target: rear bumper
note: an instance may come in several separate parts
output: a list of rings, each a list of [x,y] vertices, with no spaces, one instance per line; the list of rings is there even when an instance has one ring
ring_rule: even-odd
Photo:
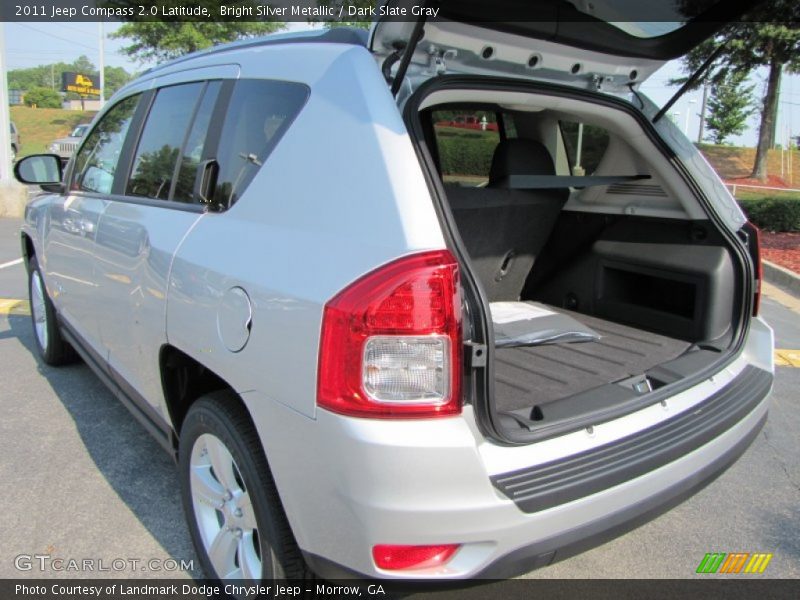
[[[497,558],[482,569],[470,576],[476,579],[504,579],[511,578],[565,559],[597,546],[636,528],[673,508],[712,482],[739,458],[755,439],[768,418],[765,413],[747,434],[725,452],[693,474],[655,495],[591,522],[566,530],[559,534],[516,549]],[[307,562],[316,573],[324,578],[331,579],[376,577],[372,574],[360,573],[331,559],[304,552]]]
[[[470,406],[460,417],[418,421],[379,421],[349,418],[319,410],[313,421],[267,402],[260,407],[273,406],[265,415],[255,417],[293,532],[310,565],[324,578],[361,577],[406,580],[454,580],[470,578],[505,578],[549,564],[621,534],[675,505],[718,476],[748,447],[766,421],[771,380],[771,330],[757,321],[743,353],[731,365],[708,380],[669,399],[668,407],[659,405],[595,427],[593,432],[581,431],[522,447],[501,447],[487,442],[476,426]],[[492,483],[508,473],[546,468],[547,464],[563,463],[616,446],[621,448],[634,432],[642,434],[692,415],[701,416],[714,399],[742,396],[724,426],[713,427],[714,419],[703,420],[710,428],[696,430],[695,444],[667,451],[657,463],[640,462],[641,468],[627,471],[621,481],[600,477],[601,484],[524,508]],[[375,544],[440,544],[457,543],[462,547],[446,565],[423,570],[395,572],[376,569],[370,551]],[[597,474],[579,467],[575,480],[591,481]],[[657,455],[657,447],[649,447],[647,454]],[[677,440],[674,430],[667,438]]]

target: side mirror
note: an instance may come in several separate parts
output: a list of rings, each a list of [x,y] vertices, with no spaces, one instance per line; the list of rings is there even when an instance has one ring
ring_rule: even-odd
[[[62,165],[60,157],[54,154],[40,154],[38,155],[31,155],[21,159],[14,165],[14,174],[17,180],[25,184],[33,184],[51,187],[56,186],[60,186],[63,178]]]

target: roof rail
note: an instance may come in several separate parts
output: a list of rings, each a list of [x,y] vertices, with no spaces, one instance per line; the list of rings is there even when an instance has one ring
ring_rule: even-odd
[[[249,38],[216,46],[191,53],[150,68],[144,71],[141,75],[147,75],[198,57],[209,56],[229,51],[257,47],[298,43],[325,43],[346,44],[367,47],[368,41],[368,35],[365,30],[351,27],[336,27],[323,30],[316,30],[300,32],[272,34],[255,38]]]

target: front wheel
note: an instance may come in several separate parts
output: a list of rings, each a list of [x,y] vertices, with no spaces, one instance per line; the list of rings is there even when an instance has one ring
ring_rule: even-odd
[[[74,350],[62,336],[57,321],[55,309],[48,295],[36,258],[31,258],[29,272],[29,296],[31,316],[36,346],[40,356],[45,363],[52,366],[57,366],[73,362],[77,357]]]
[[[304,579],[310,576],[290,529],[256,431],[236,395],[230,392],[215,392],[199,399],[191,406],[181,429],[179,459],[182,498],[191,534],[203,568],[207,575],[221,580]]]

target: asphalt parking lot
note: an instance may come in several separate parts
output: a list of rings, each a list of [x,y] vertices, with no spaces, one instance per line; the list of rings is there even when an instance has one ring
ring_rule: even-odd
[[[5,509],[0,525],[0,578],[31,577],[200,577],[199,569],[170,571],[170,559],[197,563],[185,525],[174,463],[82,363],[54,370],[35,358],[31,326],[22,306],[3,301],[27,298],[24,267],[13,262],[19,257],[18,220],[0,218],[0,310],[0,353],[0,503]],[[800,579],[800,367],[778,366],[769,421],[747,453],[721,477],[680,506],[620,538],[578,556],[526,576],[540,578],[691,578],[706,552],[763,552],[775,555],[762,577]],[[762,313],[775,329],[777,348],[800,349],[800,309],[784,296],[774,294],[762,300]],[[66,558],[102,560],[107,567],[116,559],[140,561],[135,568],[97,572],[39,570],[35,560],[30,571],[18,571],[19,556],[38,554]]]

